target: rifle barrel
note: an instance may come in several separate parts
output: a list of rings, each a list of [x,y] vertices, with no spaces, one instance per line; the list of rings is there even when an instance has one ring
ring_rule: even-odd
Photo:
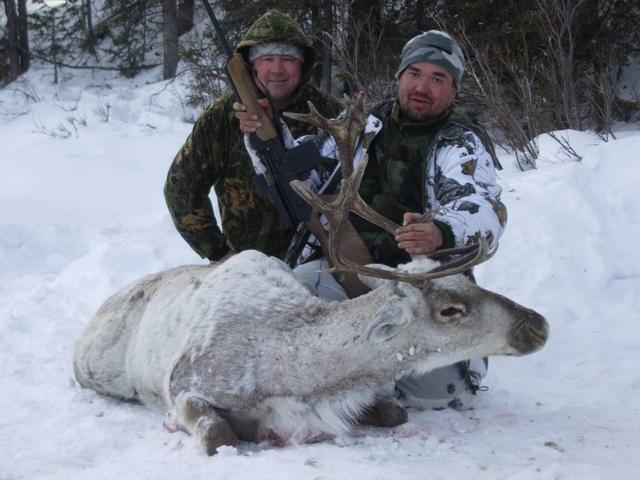
[[[221,43],[226,56],[228,61],[233,55],[233,51],[227,41],[225,34],[220,25],[216,17],[212,7],[208,0],[202,0],[203,5],[211,20],[216,31],[217,36]]]

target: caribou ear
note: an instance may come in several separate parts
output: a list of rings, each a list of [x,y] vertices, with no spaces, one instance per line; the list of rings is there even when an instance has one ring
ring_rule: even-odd
[[[377,343],[381,343],[390,340],[399,334],[409,325],[412,320],[411,308],[407,304],[407,302],[398,297],[394,297],[380,308],[376,313],[366,332],[367,339]]]

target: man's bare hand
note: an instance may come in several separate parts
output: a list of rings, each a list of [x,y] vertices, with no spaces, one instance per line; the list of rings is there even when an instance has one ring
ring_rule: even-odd
[[[257,115],[247,112],[245,105],[237,101],[232,104],[235,111],[235,116],[240,122],[240,129],[243,133],[248,134],[256,132],[263,125],[259,120]],[[260,106],[269,117],[271,117],[271,108],[268,99],[264,98],[257,100]]]
[[[404,214],[403,222],[403,226],[396,229],[395,235],[395,239],[399,247],[406,250],[409,254],[414,255],[425,254],[433,252],[443,244],[443,239],[441,231],[433,222],[423,223],[416,223],[423,215],[418,213],[408,212]]]

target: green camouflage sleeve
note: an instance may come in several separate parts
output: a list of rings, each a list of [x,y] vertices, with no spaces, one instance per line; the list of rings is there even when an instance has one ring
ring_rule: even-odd
[[[380,166],[375,155],[371,155],[368,162],[359,191],[364,201],[380,214],[402,225],[403,214],[407,211],[415,211],[415,209],[401,203],[396,193],[387,191],[380,186],[385,184],[381,180]],[[407,262],[411,259],[408,254],[397,246],[394,236],[354,214],[352,220],[362,239],[367,245],[374,260],[392,266]]]
[[[361,196],[375,211],[401,225],[403,221],[404,212],[418,212],[422,210],[420,206],[414,204],[404,203],[399,199],[397,193],[380,188],[381,183],[387,185],[380,181],[380,167],[376,159],[372,157],[367,165],[360,190]],[[393,266],[410,261],[411,257],[406,251],[398,246],[394,236],[382,229],[354,215],[356,219],[354,223],[362,238],[367,245],[374,260]],[[443,236],[443,244],[441,248],[450,248],[455,246],[455,239],[450,227],[446,223],[436,220],[434,222],[440,230]]]
[[[164,190],[165,200],[174,223],[178,231],[196,253],[202,257],[213,260],[223,257],[229,250],[225,237],[216,223],[209,194],[212,187],[220,175],[226,154],[224,142],[225,135],[220,133],[226,129],[226,120],[224,99],[218,101],[202,113],[196,122],[190,135],[174,159],[167,176]]]

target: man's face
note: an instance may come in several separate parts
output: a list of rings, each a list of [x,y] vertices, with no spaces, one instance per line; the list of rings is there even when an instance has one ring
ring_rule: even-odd
[[[253,66],[257,80],[258,87],[264,92],[265,88],[273,98],[276,104],[284,104],[292,93],[298,86],[301,80],[302,64],[300,60],[292,56],[277,54],[273,54],[260,57],[253,62]]]
[[[445,68],[430,62],[416,62],[403,71],[399,79],[399,100],[402,113],[407,119],[414,121],[421,121],[439,116],[449,107],[456,95],[456,90],[452,75]]]

